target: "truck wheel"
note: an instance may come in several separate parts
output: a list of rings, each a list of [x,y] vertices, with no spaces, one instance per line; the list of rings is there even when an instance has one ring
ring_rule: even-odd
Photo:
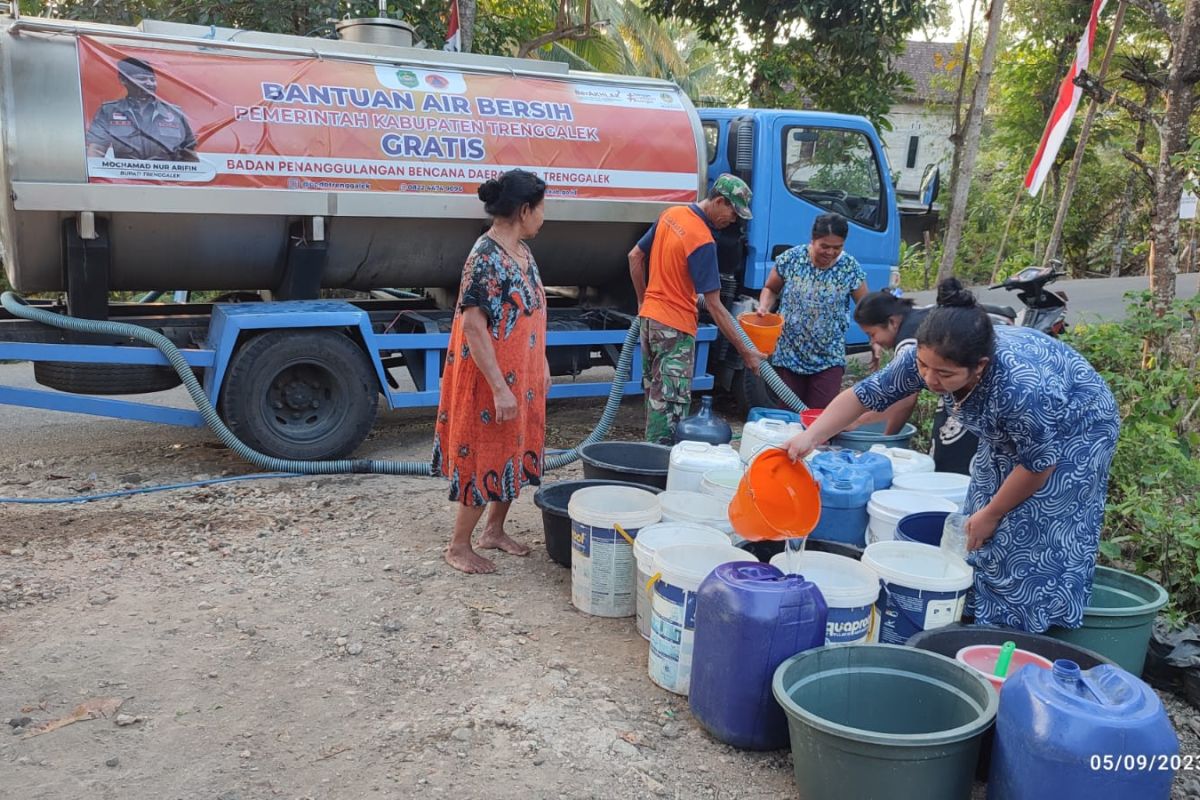
[[[171,367],[132,364],[77,363],[40,361],[34,363],[34,376],[37,383],[61,391],[79,394],[106,395],[141,394],[167,390],[180,385],[181,379]]]
[[[757,407],[774,408],[782,405],[763,379],[750,370],[743,368],[734,377],[732,382],[736,401],[743,413],[748,413],[750,409]]]
[[[240,440],[257,450],[274,457],[304,460],[338,459],[347,456],[365,439],[374,422],[377,411],[379,389],[377,376],[368,357],[356,343],[338,331],[325,330],[296,332],[276,331],[258,335],[242,345],[231,359],[219,406],[224,421]]]

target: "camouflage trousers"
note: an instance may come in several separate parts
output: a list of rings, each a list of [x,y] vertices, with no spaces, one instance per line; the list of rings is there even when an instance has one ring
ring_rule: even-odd
[[[695,337],[650,319],[642,318],[640,322],[643,365],[643,387],[646,399],[646,441],[672,445],[676,424],[687,415],[690,407],[691,386],[695,357]]]

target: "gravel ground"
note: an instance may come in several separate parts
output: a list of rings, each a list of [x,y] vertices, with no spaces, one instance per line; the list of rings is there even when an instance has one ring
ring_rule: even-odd
[[[685,700],[656,688],[646,677],[646,648],[629,621],[585,617],[570,606],[570,572],[548,561],[531,495],[514,505],[509,532],[536,548],[526,560],[501,554],[496,575],[466,578],[440,560],[452,511],[442,483],[426,479],[350,476],[244,482],[72,506],[5,506],[0,541],[0,719],[26,724],[0,727],[3,796],[17,798],[215,798],[222,800],[439,796],[466,798],[775,798],[795,795],[789,753],[746,753],[715,742],[690,718]],[[81,419],[77,426],[58,426],[34,447],[10,448],[0,469],[0,495],[38,497],[80,494],[250,472],[204,432],[126,424],[124,446],[112,447],[112,436],[91,436],[89,426],[121,424]],[[431,436],[428,411],[383,416],[360,456],[424,460]],[[578,440],[598,417],[598,403],[551,403],[548,436],[554,445]],[[1200,755],[1200,720],[1190,706],[1166,696],[1184,754]],[[622,411],[616,438],[637,438],[639,406],[630,402]],[[106,714],[33,736],[37,725],[72,714]],[[1177,779],[1172,798],[1200,797],[1200,780],[1185,774]],[[581,475],[577,465],[553,478]]]

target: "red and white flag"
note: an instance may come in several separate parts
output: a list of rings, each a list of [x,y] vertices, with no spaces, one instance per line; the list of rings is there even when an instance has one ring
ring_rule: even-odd
[[[1036,195],[1040,189],[1070,128],[1083,90],[1074,84],[1075,79],[1089,64],[1100,14],[1107,0],[1093,0],[1092,9],[1086,30],[1077,47],[1076,58],[1060,86],[1056,102],[1034,158],[1025,178],[1024,185],[1031,195]]]
[[[443,50],[453,52],[461,52],[461,37],[459,19],[459,7],[458,0],[450,0],[450,8],[447,29],[446,41]]]

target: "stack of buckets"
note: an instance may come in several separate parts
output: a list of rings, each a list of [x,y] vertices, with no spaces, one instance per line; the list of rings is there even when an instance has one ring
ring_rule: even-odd
[[[902,541],[869,546],[862,561],[826,553],[783,554],[765,565],[729,543],[728,526],[748,540],[804,538],[822,522],[822,490],[803,463],[792,463],[782,450],[768,449],[757,455],[741,478],[724,514],[724,495],[733,476],[718,470],[700,474],[700,493],[689,491],[655,495],[633,487],[607,486],[584,488],[573,494],[568,509],[572,522],[572,602],[581,612],[604,617],[636,617],[638,632],[649,640],[647,668],[651,680],[668,691],[687,695],[695,719],[719,740],[742,748],[775,749],[788,745],[788,719],[772,691],[772,676],[787,659],[812,648],[906,639],[909,632],[957,620],[970,578],[969,566],[941,561],[941,550]],[[689,490],[701,463],[684,465]],[[865,477],[874,489],[875,476],[863,467],[850,470]],[[710,453],[724,459],[724,451]]]

